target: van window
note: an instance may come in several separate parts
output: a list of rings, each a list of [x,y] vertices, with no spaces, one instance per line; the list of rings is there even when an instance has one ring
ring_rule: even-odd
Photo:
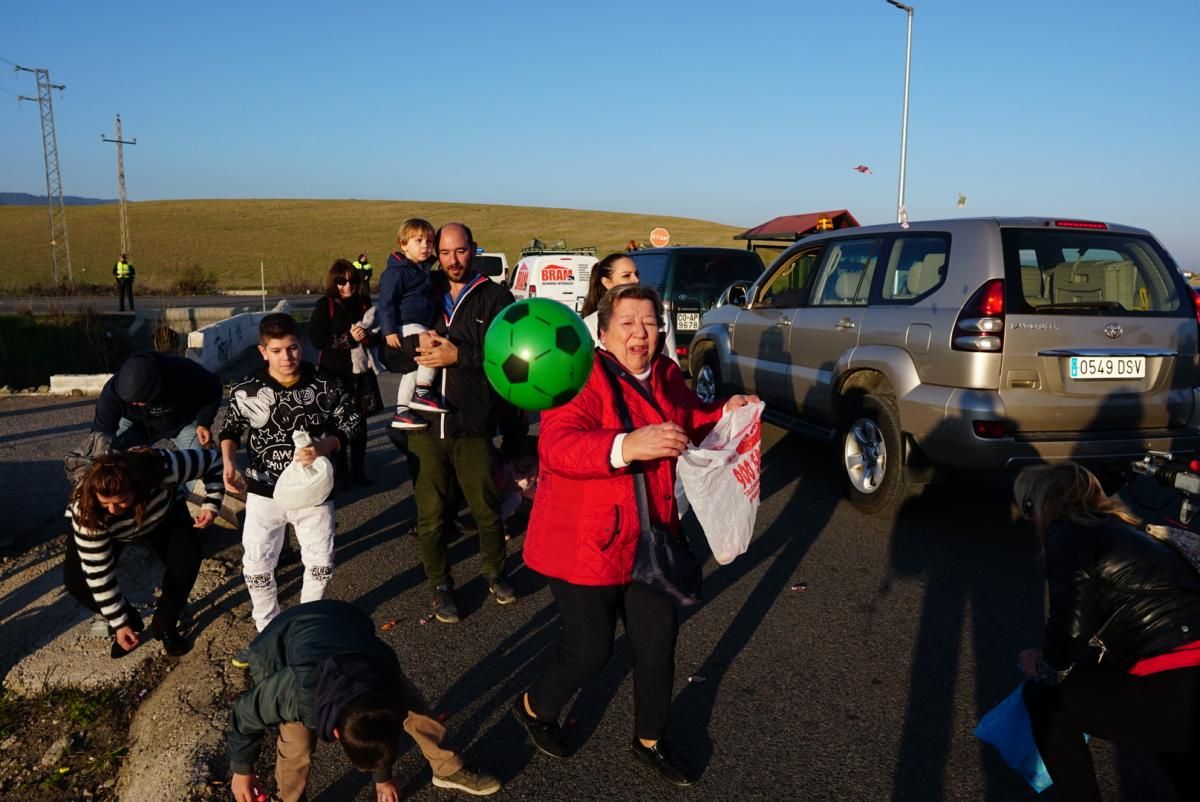
[[[816,248],[794,254],[784,265],[777,269],[764,288],[758,300],[762,303],[777,308],[794,308],[804,305],[807,299],[809,289],[820,249]]]
[[[1006,268],[1010,286],[1019,288],[1019,292],[1008,292],[1015,311],[1090,314],[1104,313],[1139,314],[1170,314],[1186,309],[1179,278],[1165,256],[1152,240],[1134,235],[1111,233],[1010,229],[1003,232]]]
[[[852,239],[830,243],[813,296],[813,305],[832,306],[865,305],[881,240],[873,238]]]
[[[884,274],[881,295],[883,302],[891,304],[901,304],[914,301],[940,286],[945,280],[949,239],[944,236],[914,235],[903,235],[897,237],[892,244]]]
[[[475,271],[484,276],[491,277],[501,276],[503,272],[503,263],[499,257],[485,254],[475,256],[472,262],[472,266]]]

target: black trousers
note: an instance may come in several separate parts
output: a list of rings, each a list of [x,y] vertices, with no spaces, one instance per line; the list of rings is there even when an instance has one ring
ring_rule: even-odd
[[[144,539],[166,567],[153,622],[153,631],[157,634],[174,631],[199,572],[202,557],[203,531],[195,528],[185,504],[176,501],[175,508],[156,530]],[[87,608],[99,614],[100,609],[87,586],[79,556],[72,536],[68,536],[68,545],[64,560],[64,583],[66,591]],[[113,541],[111,546],[115,560],[119,560],[124,544]]]
[[[120,311],[125,311],[125,301],[128,297],[130,311],[134,311],[133,286],[133,278],[123,279],[119,277],[116,281],[117,285],[119,300],[119,307]]]
[[[1200,675],[1200,668],[1177,669],[1140,677],[1112,668],[1089,666],[1075,668],[1058,687],[1032,682],[1025,684],[1024,698],[1031,717],[1034,736],[1046,767],[1063,802],[1099,802],[1101,798],[1090,752],[1082,734],[1115,742],[1143,745],[1156,751],[1181,800],[1200,800]]]
[[[678,619],[675,605],[664,596],[640,583],[611,586],[582,586],[550,577],[548,584],[557,603],[563,626],[562,639],[542,674],[529,689],[529,703],[537,717],[549,720],[557,719],[563,707],[588,679],[602,670],[611,658],[617,618],[622,620],[632,649],[635,704],[635,737],[648,740],[659,740],[666,732],[673,689]]]

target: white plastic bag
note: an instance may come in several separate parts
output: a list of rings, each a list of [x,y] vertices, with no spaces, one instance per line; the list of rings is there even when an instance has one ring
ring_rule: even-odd
[[[273,497],[276,503],[284,510],[293,510],[316,506],[324,502],[329,495],[334,485],[334,468],[328,457],[317,457],[311,465],[305,466],[293,460],[281,473],[275,487]],[[293,431],[292,438],[296,450],[310,446],[312,442],[311,438],[305,430]]]
[[[760,496],[761,442],[761,419],[765,404],[759,402],[741,407],[723,416],[698,448],[689,447],[679,459],[677,469],[693,511],[704,530],[715,559],[725,565],[747,550],[754,527]]]

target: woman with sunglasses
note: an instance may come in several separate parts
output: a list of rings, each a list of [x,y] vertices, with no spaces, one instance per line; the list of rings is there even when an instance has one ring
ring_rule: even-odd
[[[354,407],[364,418],[382,409],[382,397],[367,348],[372,344],[373,337],[362,322],[371,307],[370,300],[359,292],[360,274],[348,260],[340,259],[332,263],[327,275],[324,298],[315,305],[310,322],[310,339],[319,352],[317,363],[319,368],[338,377],[352,397]],[[364,425],[360,434],[349,441],[350,478],[357,485],[368,487],[374,483],[365,474],[366,429]],[[346,457],[341,449],[337,453],[339,474],[345,477]]]
[[[1137,526],[1138,520],[1115,498],[1107,498],[1098,479],[1084,467],[1068,463],[1026,468],[1016,479],[1013,492],[1025,518],[1031,521],[1044,548],[1049,604],[1042,648],[1021,651],[1018,662],[1027,679],[1024,695],[1039,750],[1063,802],[1101,799],[1085,734],[1123,744],[1140,744],[1156,751],[1181,800],[1200,800],[1200,626],[1200,573],[1168,543],[1155,539]]]

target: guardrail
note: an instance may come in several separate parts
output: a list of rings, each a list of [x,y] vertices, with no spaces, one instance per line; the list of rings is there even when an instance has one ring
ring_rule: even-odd
[[[202,327],[188,334],[186,355],[210,371],[217,372],[220,368],[238,358],[250,347],[258,344],[258,325],[267,314],[290,311],[289,301],[281,300],[270,312],[250,312],[234,315],[226,319]]]

